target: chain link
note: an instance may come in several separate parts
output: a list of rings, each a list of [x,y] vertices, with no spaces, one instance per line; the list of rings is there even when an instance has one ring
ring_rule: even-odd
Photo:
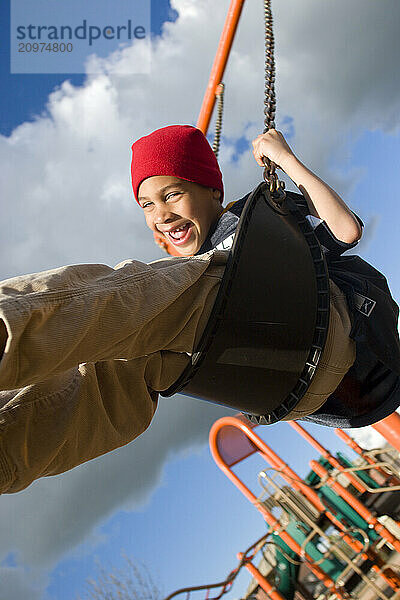
[[[213,144],[212,148],[217,159],[219,152],[220,142],[222,127],[222,123],[224,103],[224,91],[225,87],[223,83],[221,83],[217,86],[216,95],[218,100],[217,109],[217,116],[215,126],[215,131]]]
[[[264,0],[264,12],[265,34],[265,75],[264,120],[264,134],[270,129],[275,127],[276,98],[275,95],[275,72],[274,49],[274,42],[273,23],[270,0]]]
[[[275,68],[274,51],[275,47],[274,42],[273,23],[270,0],[264,0],[265,45],[265,76],[264,99],[264,134],[271,128],[275,129],[276,98],[275,93]],[[270,192],[273,193],[284,189],[284,183],[279,181],[278,177],[275,171],[276,167],[275,163],[266,157],[263,160],[265,167],[263,175],[264,179],[269,185]]]

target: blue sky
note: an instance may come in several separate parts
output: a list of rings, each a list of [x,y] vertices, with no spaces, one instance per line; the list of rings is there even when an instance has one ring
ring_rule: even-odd
[[[149,76],[122,77],[108,65],[103,77],[89,79],[84,75],[11,75],[9,69],[9,2],[1,3],[1,42],[0,153],[6,178],[1,198],[2,227],[0,278],[78,262],[105,262],[111,265],[130,257],[148,261],[161,257],[132,200],[129,184],[130,143],[138,136],[172,122],[195,123],[228,4],[226,0],[216,6],[212,1],[176,0],[171,8],[167,0],[152,1],[152,67]],[[180,587],[221,580],[237,565],[236,555],[264,533],[263,519],[215,466],[206,443],[211,422],[229,411],[181,396],[162,400],[151,427],[137,442],[58,477],[36,482],[24,492],[0,498],[0,518],[4,528],[0,550],[0,574],[4,600],[26,598],[49,600],[73,600],[83,592],[85,579],[96,575],[96,561],[105,567],[124,566],[122,551],[147,565],[165,595]],[[336,0],[335,11],[316,0],[303,0],[300,10],[295,0],[275,3],[277,58],[278,123],[303,161],[330,183],[367,224],[359,252],[387,275],[395,298],[400,298],[398,222],[400,210],[396,193],[400,151],[399,121],[400,93],[397,65],[399,46],[396,24],[399,10],[395,1],[383,0],[384,10],[362,0]],[[229,201],[255,186],[261,174],[246,149],[262,126],[262,14],[247,2],[227,73],[226,109],[220,158]],[[257,430],[300,474],[306,474],[308,460],[316,455],[286,424]],[[245,479],[257,490],[256,477],[264,463],[253,457],[238,469]],[[331,450],[344,449],[331,430],[309,427]],[[244,573],[226,598],[240,599],[251,578]],[[375,47],[369,43],[373,31]]]
[[[7,91],[0,96],[0,132],[4,135],[9,135],[13,128],[23,122],[33,119],[36,115],[40,115],[44,109],[48,95],[55,87],[60,85],[67,77],[72,84],[78,86],[84,82],[84,74],[62,74],[58,75],[36,74],[10,74],[10,4],[11,0],[6,0],[0,4],[0,22],[2,26],[2,51],[0,55],[0,72],[2,87]],[[170,7],[169,1],[164,0],[151,0],[151,33],[155,36],[160,34],[162,24],[167,20],[174,20],[176,16],[176,11]]]

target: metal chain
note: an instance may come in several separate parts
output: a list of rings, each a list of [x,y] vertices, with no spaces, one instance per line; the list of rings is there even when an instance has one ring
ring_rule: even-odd
[[[274,44],[273,23],[270,0],[264,0],[264,12],[265,34],[265,78],[264,119],[264,134],[271,128],[275,128],[276,97],[275,96],[275,72],[274,49]]]
[[[225,87],[223,83],[221,83],[217,86],[216,95],[218,100],[217,109],[217,116],[215,126],[215,131],[213,144],[212,148],[216,157],[218,157],[222,127],[222,123],[224,103],[224,91]]]
[[[264,129],[263,133],[265,133],[270,129],[275,127],[276,100],[275,91],[275,71],[274,48],[274,42],[273,23],[270,0],[264,0],[265,45],[265,77],[264,100]],[[274,193],[278,190],[283,190],[284,184],[278,180],[278,177],[275,171],[276,165],[265,156],[263,160],[265,167],[263,176],[265,181],[269,184],[270,192]]]

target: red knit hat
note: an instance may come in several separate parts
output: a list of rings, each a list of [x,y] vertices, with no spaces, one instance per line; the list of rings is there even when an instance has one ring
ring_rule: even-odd
[[[133,143],[132,148],[132,159],[131,168],[133,192],[138,202],[138,188],[145,179],[154,176],[173,176],[205,186],[221,190],[221,204],[223,199],[223,190],[222,175],[216,157],[205,136],[199,129],[188,125],[172,125],[157,130]]]

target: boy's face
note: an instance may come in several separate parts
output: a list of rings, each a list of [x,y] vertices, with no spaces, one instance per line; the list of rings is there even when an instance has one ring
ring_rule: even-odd
[[[218,218],[223,210],[219,200],[221,192],[217,190],[171,176],[154,176],[144,180],[141,184],[138,191],[138,200],[143,210],[147,226],[153,231],[161,234],[176,247],[181,255],[188,256],[195,254],[204,242],[211,226]]]

